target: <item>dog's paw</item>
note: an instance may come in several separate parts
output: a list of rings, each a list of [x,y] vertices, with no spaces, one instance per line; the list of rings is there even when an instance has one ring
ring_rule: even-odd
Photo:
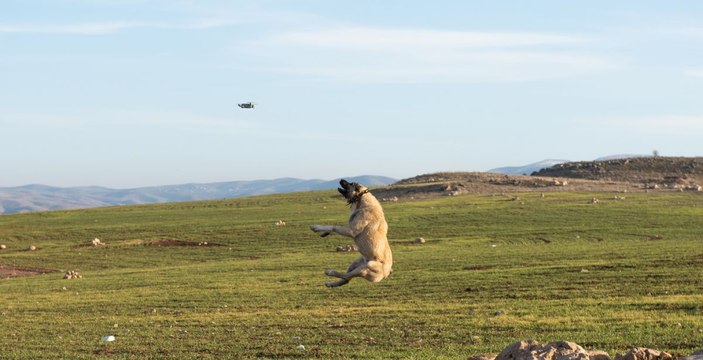
[[[317,232],[321,237],[325,237],[329,235],[331,232],[324,227],[320,225],[313,225],[310,227],[312,231]]]
[[[324,271],[325,275],[330,276],[335,276],[336,272],[336,271],[332,269],[328,269]]]
[[[327,286],[325,287],[331,288],[338,287],[346,284],[350,281],[346,280],[343,279],[335,282],[329,282],[325,284]]]

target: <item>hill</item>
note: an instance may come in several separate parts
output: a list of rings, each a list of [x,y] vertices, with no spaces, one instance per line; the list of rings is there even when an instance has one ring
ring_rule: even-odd
[[[386,186],[373,189],[373,193],[383,200],[430,198],[440,196],[454,196],[468,194],[513,194],[523,192],[556,192],[579,191],[602,192],[637,192],[646,190],[639,184],[622,181],[590,180],[586,179],[573,179],[558,177],[529,176],[479,172],[441,172],[437,173],[425,174],[410,178],[401,180],[391,186]]]
[[[654,189],[674,191],[703,191],[703,157],[646,157],[620,158],[614,155],[615,159],[580,162],[572,162],[562,163],[534,172],[531,176],[482,172],[443,172],[419,175],[415,177],[401,180],[393,185],[375,189],[374,193],[383,199],[406,199],[477,193],[501,194],[523,192],[553,192],[576,191],[603,192],[644,192]]]
[[[592,180],[617,181],[624,181],[652,187],[657,187],[673,189],[696,189],[703,184],[703,157],[636,157],[631,158],[597,161],[562,163],[533,173],[532,175],[543,177],[548,176]]]
[[[212,183],[171,185],[125,189],[113,189],[101,187],[80,187],[64,188],[41,185],[30,185],[18,187],[0,188],[0,214],[67,209],[88,208],[119,205],[126,205],[219,199],[300,191],[335,189],[339,179],[331,180],[284,178],[269,180],[237,181]],[[374,186],[386,185],[395,182],[395,179],[379,176],[364,175],[346,178],[351,181],[355,181]]]

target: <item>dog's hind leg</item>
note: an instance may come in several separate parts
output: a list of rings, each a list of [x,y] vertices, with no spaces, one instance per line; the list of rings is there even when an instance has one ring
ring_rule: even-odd
[[[363,274],[359,275],[363,277],[367,280],[371,282],[378,282],[386,278],[390,274],[390,270],[386,270],[383,263],[376,261],[369,261],[365,264],[366,270]]]
[[[325,285],[328,287],[336,287],[344,285],[348,283],[350,281],[345,279],[340,279],[340,280],[333,282],[327,282]]]
[[[325,271],[325,275],[337,277],[341,279],[341,280],[335,282],[331,282],[327,283],[327,287],[335,287],[344,285],[350,281],[353,277],[362,276],[358,274],[360,268],[366,267],[366,260],[363,256],[359,256],[356,260],[352,261],[347,268],[347,273],[341,273],[337,271],[329,269]]]
[[[347,269],[346,273],[341,273],[337,271],[329,269],[325,271],[326,275],[342,279],[336,282],[332,282],[325,284],[329,287],[334,287],[343,285],[349,282],[352,278],[361,276],[362,277],[367,277],[367,263],[366,259],[362,256],[360,256],[351,263]]]

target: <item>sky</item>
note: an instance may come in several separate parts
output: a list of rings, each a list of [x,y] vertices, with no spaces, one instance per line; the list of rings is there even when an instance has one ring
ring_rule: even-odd
[[[279,178],[329,179],[360,175],[382,175],[400,179],[438,171],[485,171],[497,167],[523,165],[547,159],[583,161],[616,154],[703,155],[703,1],[457,1],[369,0],[343,1],[313,0],[187,1],[169,0],[1,0],[0,5],[0,187],[40,184],[65,187],[98,186],[117,188]],[[240,109],[237,103],[255,101],[256,109]]]

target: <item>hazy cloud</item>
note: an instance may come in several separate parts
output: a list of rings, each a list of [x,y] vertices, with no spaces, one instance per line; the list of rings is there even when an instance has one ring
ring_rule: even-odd
[[[339,27],[312,31],[297,31],[278,34],[252,43],[247,46],[268,65],[264,69],[345,81],[386,82],[460,82],[483,81],[516,81],[535,80],[564,76],[576,73],[607,70],[618,66],[611,59],[591,53],[583,47],[593,41],[582,37],[556,34],[460,31],[446,31],[419,29],[387,29],[356,27]]]
[[[689,69],[685,69],[684,71],[684,75],[691,77],[703,78],[703,68],[691,68]]]
[[[703,136],[703,116],[677,115],[663,115],[661,116],[621,119],[613,121],[618,127],[631,131],[655,135],[667,135],[691,137],[696,137]]]
[[[191,29],[195,30],[230,26],[239,22],[234,19],[229,19],[206,18],[187,22],[174,22],[170,23],[162,22],[134,22],[114,21],[92,22],[65,24],[0,24],[0,34],[4,33],[13,34],[11,33],[60,34],[91,35],[97,35],[117,33],[121,31],[140,28],[145,29],[174,29],[187,30]]]
[[[274,40],[286,43],[329,48],[342,48],[364,50],[401,51],[412,49],[479,47],[510,47],[561,44],[579,42],[584,40],[568,36],[533,33],[479,32],[459,31],[448,31],[421,29],[385,29],[358,27],[346,27],[334,29],[326,29],[318,31],[291,32],[275,36]]]

